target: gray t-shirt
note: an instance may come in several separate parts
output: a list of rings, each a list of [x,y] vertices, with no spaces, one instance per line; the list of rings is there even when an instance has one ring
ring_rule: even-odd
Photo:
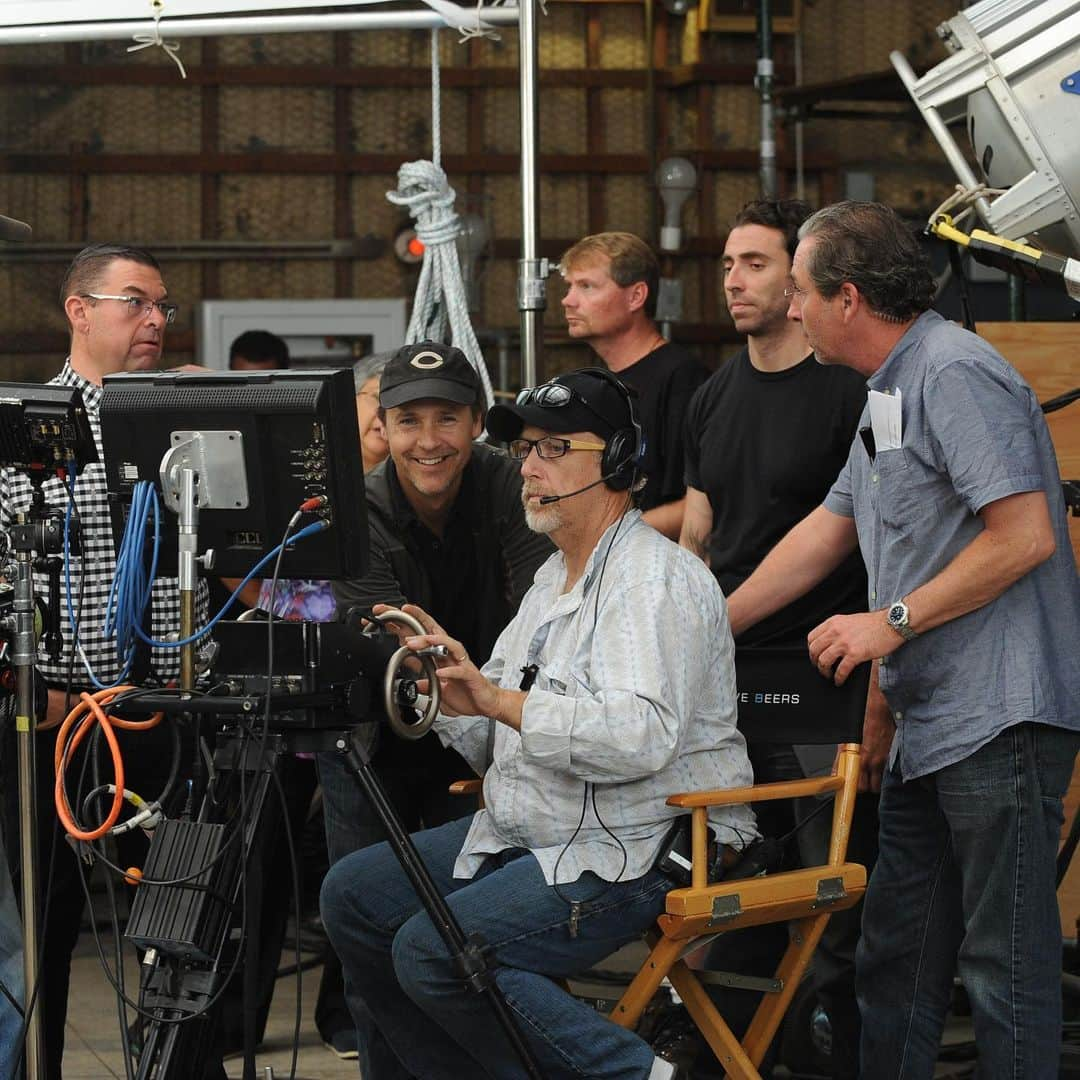
[[[868,382],[869,389],[902,394],[902,446],[870,455],[862,438],[855,438],[846,464],[824,502],[828,510],[855,519],[861,551],[868,571],[870,609],[884,608],[933,578],[984,529],[977,512],[990,503],[1019,492],[1046,491],[1057,545],[1056,553],[987,605],[944,624],[907,643],[881,663],[881,686],[898,722],[893,752],[905,780],[924,775],[966,758],[1007,727],[1029,721],[1080,730],[1080,585],[1069,537],[1060,478],[1048,430],[1034,393],[1016,371],[984,340],[927,311],[912,326]],[[870,425],[868,406],[859,427]]]

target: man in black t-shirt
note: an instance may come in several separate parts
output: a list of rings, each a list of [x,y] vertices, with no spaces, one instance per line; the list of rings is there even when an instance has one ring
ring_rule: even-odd
[[[679,542],[708,562],[727,596],[740,585],[778,540],[820,502],[845,463],[866,398],[865,382],[854,370],[819,364],[807,345],[800,323],[788,317],[791,260],[799,227],[811,210],[803,201],[761,201],[749,203],[735,218],[726,243],[723,260],[725,297],[736,328],[747,336],[747,347],[720,367],[694,395],[686,415],[686,509]],[[832,1026],[832,1073],[839,1078],[857,1075],[858,1013],[854,993],[854,955],[862,906],[832,916],[815,958],[815,978]],[[832,613],[866,610],[867,577],[857,551],[817,588],[739,637],[738,645],[806,645],[807,632]],[[790,779],[827,771],[833,758],[831,748],[791,746],[752,756],[757,781]],[[876,856],[876,798],[864,796],[856,815],[849,858],[871,864]],[[799,829],[799,855],[806,865],[825,861],[828,821],[819,815]],[[862,790],[878,791],[884,755],[880,747],[864,747]],[[814,800],[795,807],[796,819],[805,822]],[[879,692],[875,691],[868,707],[888,713]],[[773,832],[787,831],[780,821],[762,827]]]
[[[559,268],[567,284],[562,303],[570,337],[587,341],[609,370],[638,393],[636,402],[645,440],[641,472],[647,481],[639,497],[645,520],[673,540],[679,538],[685,498],[683,419],[691,397],[705,379],[707,373],[685,349],[664,339],[654,319],[659,280],[659,263],[651,250],[638,236],[623,232],[607,232],[588,236],[577,242],[562,257]]]

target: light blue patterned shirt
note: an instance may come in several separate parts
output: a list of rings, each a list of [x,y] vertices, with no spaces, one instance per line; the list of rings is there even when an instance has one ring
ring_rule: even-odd
[[[854,518],[868,575],[870,609],[886,608],[937,575],[984,530],[979,511],[992,502],[1018,493],[1045,491],[1057,546],[1055,554],[985,605],[907,642],[880,664],[880,685],[898,723],[892,761],[898,758],[903,779],[915,779],[966,758],[1011,725],[1030,722],[1080,729],[1080,587],[1070,542],[1060,478],[1047,426],[1031,387],[987,342],[929,311],[916,320],[868,382],[869,389],[902,394],[902,446],[869,455],[860,438],[855,438],[847,463],[823,504],[832,512]],[[860,426],[870,423],[867,408]]]
[[[486,808],[476,814],[453,873],[459,878],[473,877],[487,856],[517,846],[533,852],[548,883],[566,883],[589,871],[608,881],[639,878],[651,867],[676,810],[664,802],[671,793],[749,785],[753,782],[744,740],[736,727],[734,652],[724,599],[712,574],[701,561],[654,530],[634,510],[604,533],[577,584],[564,594],[565,560],[559,551],[540,568],[518,612],[498,640],[483,673],[504,688],[518,689],[524,665],[536,663],[540,670],[524,704],[521,732],[496,724],[493,762],[483,780]],[[484,717],[440,718],[435,729],[479,771],[484,767],[490,721]],[[750,808],[742,805],[714,809],[709,816],[721,842],[740,848],[758,835]]]

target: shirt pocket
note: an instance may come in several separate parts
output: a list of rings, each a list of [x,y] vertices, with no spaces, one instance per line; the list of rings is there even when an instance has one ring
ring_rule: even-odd
[[[892,533],[913,537],[933,526],[935,508],[946,494],[942,487],[942,478],[905,448],[902,447],[877,453],[871,472],[871,490],[879,518],[884,528]]]

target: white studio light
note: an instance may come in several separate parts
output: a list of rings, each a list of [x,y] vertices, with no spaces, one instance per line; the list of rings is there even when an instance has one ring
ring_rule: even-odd
[[[660,249],[667,252],[677,251],[681,246],[681,214],[687,200],[696,187],[697,175],[694,165],[687,159],[680,157],[670,157],[661,162],[656,172],[656,182],[664,207],[664,220],[660,235]]]
[[[479,213],[466,212],[459,216],[460,228],[455,241],[462,278],[466,289],[468,309],[474,312],[480,308],[479,283],[477,269],[478,260],[486,251],[490,238],[490,229],[484,217]]]
[[[964,188],[973,189],[981,182],[1004,191],[992,199],[989,193],[975,202],[980,217],[991,232],[1012,240],[1024,238],[1042,248],[1075,255],[1080,252],[1080,140],[1076,135],[1080,121],[1080,0],[981,0],[937,28],[952,55],[918,79],[904,56],[896,51],[889,57]],[[950,125],[963,120],[981,176],[977,175],[955,141]]]

